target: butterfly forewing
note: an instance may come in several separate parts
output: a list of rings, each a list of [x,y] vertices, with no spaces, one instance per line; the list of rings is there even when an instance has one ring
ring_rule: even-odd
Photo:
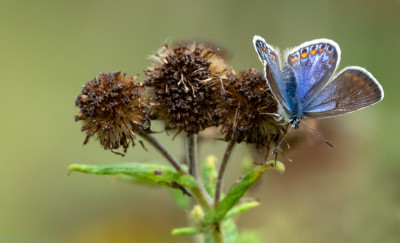
[[[347,67],[330,83],[322,90],[315,95],[304,107],[304,118],[325,118],[345,114],[364,108],[377,102],[383,99],[383,90],[381,86],[369,72],[360,67]]]
[[[287,62],[293,69],[296,75],[298,85],[298,101],[304,104],[323,88],[330,79],[332,75],[335,71],[340,59],[340,48],[334,41],[326,39],[317,39],[303,44],[296,48],[287,55]]]
[[[264,64],[265,70],[265,76],[267,80],[267,83],[275,97],[282,106],[288,112],[287,104],[284,99],[281,91],[283,87],[281,76],[280,63],[278,54],[272,47],[267,44],[263,38],[258,36],[254,36],[253,43],[260,60]]]

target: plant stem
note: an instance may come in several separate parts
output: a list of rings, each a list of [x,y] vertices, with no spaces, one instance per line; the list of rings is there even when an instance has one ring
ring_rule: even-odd
[[[146,133],[142,131],[138,130],[139,131],[136,131],[141,137],[155,147],[170,163],[177,171],[177,172],[181,174],[185,174],[187,173],[183,168],[175,157],[171,154],[169,152],[159,141],[150,134]]]
[[[201,190],[202,186],[201,188],[199,184],[198,187],[190,188],[190,190],[194,197],[198,202],[202,208],[202,209],[206,211],[210,210],[210,206],[209,202],[208,197],[206,197],[203,190]]]
[[[220,200],[222,187],[224,173],[234,146],[236,144],[234,141],[230,141],[227,146],[222,160],[219,168],[217,177],[216,182],[215,194],[214,199],[214,208],[217,208]],[[212,231],[213,238],[215,243],[224,243],[221,221],[219,221],[215,223],[215,226]]]
[[[198,176],[197,173],[197,134],[189,133],[188,132],[186,139],[187,158],[187,162],[189,169],[189,174],[196,178],[196,180]]]
[[[224,156],[222,160],[218,171],[218,175],[216,181],[215,193],[214,202],[214,208],[217,208],[218,204],[220,200],[222,187],[223,178],[227,164],[229,160],[232,150],[235,144],[235,142],[234,141],[230,141],[227,146],[225,151]]]
[[[193,188],[191,189],[195,197],[201,206],[206,210],[210,209],[210,205],[211,199],[204,187],[203,181],[202,181],[200,176],[198,174],[197,165],[198,167],[197,154],[197,134],[187,134],[186,141],[186,150],[187,162],[189,169],[189,174],[193,176],[196,179],[198,187],[197,188]]]
[[[221,224],[222,223],[218,222],[214,224],[214,227],[212,231],[212,235],[214,240],[214,243],[222,243],[224,242],[223,235],[221,229]]]
[[[210,203],[212,200],[205,189],[204,186],[203,182],[198,174],[197,165],[198,167],[197,154],[197,134],[187,134],[186,141],[186,150],[187,162],[189,169],[189,174],[193,176],[196,180],[197,184],[197,188],[191,188],[191,190],[194,196],[198,202],[204,210],[209,210],[210,208]]]

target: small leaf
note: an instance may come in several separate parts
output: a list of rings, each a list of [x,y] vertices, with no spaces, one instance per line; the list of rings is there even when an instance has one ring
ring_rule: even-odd
[[[267,162],[263,165],[256,166],[240,179],[240,181],[234,185],[231,189],[218,205],[218,207],[209,211],[208,212],[202,224],[209,225],[213,223],[213,222],[217,222],[223,219],[228,211],[239,202],[240,198],[242,198],[245,193],[256,181],[260,179],[263,174],[271,168],[276,169],[281,172],[283,172],[285,167],[281,162],[269,161],[271,162]]]
[[[276,163],[273,168],[278,171],[282,174],[285,172],[285,165],[282,163],[278,161],[276,161]]]
[[[197,234],[202,233],[204,232],[200,229],[195,227],[184,227],[180,228],[176,228],[172,230],[171,235],[175,236],[180,235],[184,235]]]
[[[135,181],[141,183],[146,183],[162,185],[173,187],[178,184],[183,187],[191,188],[197,185],[195,180],[192,176],[188,175],[182,175],[177,173],[175,169],[169,166],[161,165],[150,164],[136,163],[123,163],[125,164],[105,165],[93,165],[73,164],[69,166],[69,173],[76,171],[84,173],[102,175],[124,175],[129,176]]]
[[[260,205],[260,204],[258,201],[254,200],[252,201],[243,203],[239,205],[232,208],[232,209],[228,211],[225,217],[225,219],[230,218],[236,215],[240,214]]]

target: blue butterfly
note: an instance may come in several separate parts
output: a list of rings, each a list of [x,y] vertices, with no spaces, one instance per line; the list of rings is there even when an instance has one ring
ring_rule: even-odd
[[[265,69],[265,76],[268,85],[278,102],[278,115],[286,122],[291,124],[286,134],[293,128],[297,129],[302,118],[313,118],[318,119],[331,117],[346,114],[366,107],[376,103],[383,99],[384,95],[383,89],[376,79],[368,71],[363,68],[355,66],[347,67],[338,74],[329,82],[336,69],[339,64],[340,58],[340,49],[337,43],[328,39],[318,39],[304,43],[297,47],[287,52],[283,65],[279,59],[279,54],[277,50],[268,45],[262,37],[258,36],[254,36],[253,41],[255,49]],[[329,145],[333,146],[315,131],[314,131],[318,135]],[[280,143],[279,143],[272,154],[276,153]]]

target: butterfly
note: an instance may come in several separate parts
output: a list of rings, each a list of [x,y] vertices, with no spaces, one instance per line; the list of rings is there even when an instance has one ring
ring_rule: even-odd
[[[333,146],[301,119],[306,118],[316,119],[325,118],[346,114],[369,106],[382,100],[384,96],[383,88],[376,79],[368,71],[363,68],[355,66],[350,66],[345,68],[332,79],[340,60],[340,49],[337,43],[329,39],[318,39],[306,42],[288,51],[282,64],[280,60],[279,52],[271,46],[261,37],[256,35],[253,39],[253,43],[260,60],[264,64],[265,77],[268,85],[271,91],[278,102],[278,110],[277,115],[291,125],[285,135],[289,132],[291,128],[298,129],[300,121],[304,123],[309,127],[327,143],[333,147]],[[276,153],[280,143],[279,143],[272,154]]]

